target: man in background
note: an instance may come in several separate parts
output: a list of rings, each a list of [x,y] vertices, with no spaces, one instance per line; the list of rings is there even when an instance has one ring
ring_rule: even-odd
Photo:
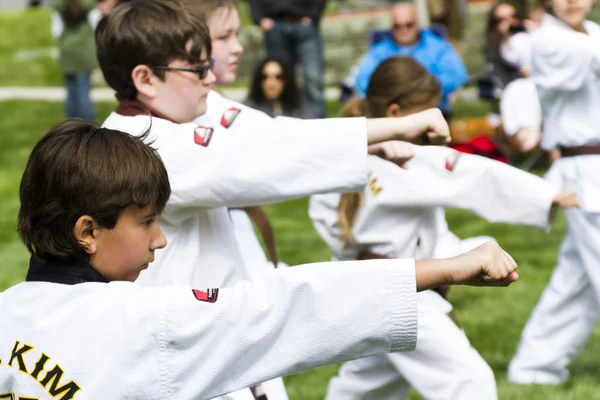
[[[356,80],[356,90],[363,98],[373,72],[384,60],[399,55],[410,56],[420,63],[432,74],[437,78],[442,88],[442,97],[439,107],[447,118],[451,115],[451,106],[449,100],[449,95],[465,83],[468,78],[466,67],[454,47],[446,40],[428,29],[421,29],[418,23],[415,7],[410,3],[397,3],[392,10],[393,28],[390,36],[372,46],[360,63]]]

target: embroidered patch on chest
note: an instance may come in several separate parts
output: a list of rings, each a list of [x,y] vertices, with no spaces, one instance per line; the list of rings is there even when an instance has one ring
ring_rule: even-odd
[[[205,127],[201,126],[199,126],[194,129],[194,142],[199,145],[206,147],[208,146],[212,137],[214,129],[212,128]]]
[[[237,117],[241,112],[241,110],[237,108],[233,107],[225,111],[223,115],[222,115],[221,122],[220,122],[223,127],[228,128],[231,126]]]
[[[218,293],[219,289],[215,288],[211,288],[213,289],[207,289],[203,290],[193,289],[192,291],[194,295],[194,296],[197,300],[205,302],[214,303],[217,301]]]
[[[457,151],[453,151],[448,157],[446,160],[445,165],[446,170],[452,172],[462,154],[463,153],[461,153]]]

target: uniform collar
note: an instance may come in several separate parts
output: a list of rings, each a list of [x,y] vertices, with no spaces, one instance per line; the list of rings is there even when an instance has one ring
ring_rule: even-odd
[[[33,255],[30,260],[29,270],[26,277],[26,281],[32,281],[56,283],[71,285],[88,282],[98,282],[107,283],[108,281],[90,265],[86,263],[79,263],[55,261],[44,263],[39,262]]]
[[[173,122],[161,113],[151,108],[147,105],[143,103],[138,100],[132,100],[126,99],[119,95],[115,96],[119,102],[115,112],[120,115],[130,117],[136,116],[143,115],[161,118]]]

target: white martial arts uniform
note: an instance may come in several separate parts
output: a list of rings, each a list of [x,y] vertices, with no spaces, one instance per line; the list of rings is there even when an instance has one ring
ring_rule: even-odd
[[[509,63],[518,68],[523,68],[528,70],[531,68],[532,50],[532,40],[531,33],[525,32],[520,32],[513,35],[505,42],[500,45],[500,53],[504,61]]]
[[[194,291],[188,286],[145,287],[127,282],[102,283],[92,280],[72,285],[36,279],[13,286],[0,295],[0,392],[9,398],[104,399],[206,399],[282,375],[294,373],[319,366],[390,351],[409,351],[414,349],[417,331],[416,284],[413,260],[372,260],[324,266],[320,264],[271,271],[255,282],[240,281],[231,288]],[[75,265],[78,282],[84,265]],[[44,265],[45,275],[53,275]]]
[[[151,132],[148,137],[165,163],[172,189],[172,194],[160,219],[161,226],[170,246],[160,252],[148,270],[143,271],[137,282],[146,285],[162,285],[176,283],[220,287],[231,285],[240,279],[249,278],[239,253],[227,208],[264,204],[323,192],[361,190],[366,183],[366,159],[367,153],[366,122],[365,118],[308,121],[279,118],[273,119],[262,113],[250,113],[243,110],[236,116],[234,123],[243,127],[244,135],[220,135],[207,118],[205,124],[194,123],[176,124],[158,117],[152,118]],[[150,118],[139,109],[140,105],[123,104],[105,120],[104,126],[139,135],[150,126]]]
[[[583,208],[565,210],[568,229],[560,249],[557,266],[548,285],[544,291],[523,332],[517,353],[509,365],[508,380],[519,383],[559,384],[568,378],[567,366],[584,345],[596,322],[600,309],[600,245],[600,155],[587,155],[557,159],[553,164],[547,176],[567,190],[576,190]],[[532,78],[536,85],[540,100],[544,122],[543,149],[600,144],[600,26],[590,21],[584,21],[585,34],[574,31],[561,21],[549,15],[545,15],[540,29],[533,34]]]
[[[415,157],[407,163],[407,171],[376,157],[369,157],[370,180],[353,229],[354,243],[344,249],[337,211],[340,194],[315,195],[311,197],[309,213],[317,230],[331,248],[336,259],[346,260],[355,259],[364,250],[390,257],[394,257],[419,254],[422,258],[431,258],[437,235],[436,221],[437,207],[454,207],[467,209],[492,221],[531,225],[541,228],[548,226],[552,200],[558,191],[542,179],[502,163],[477,156],[459,153],[447,148],[415,146]],[[469,342],[464,334],[447,315],[452,306],[434,291],[427,291],[418,294],[419,312],[417,350],[408,354],[379,355],[346,363],[329,385],[328,398],[333,400],[370,399],[387,400],[403,398],[413,385],[427,399],[489,400],[497,397],[493,372]]]
[[[214,133],[220,139],[214,142],[214,146],[226,146],[227,141],[222,139],[234,140],[237,135],[251,135],[265,119],[264,113],[224,97],[212,89],[207,98],[207,113],[198,119],[197,123],[201,124],[206,120],[211,121]],[[266,258],[254,231],[251,220],[243,210],[229,210],[233,230],[241,257],[242,262],[235,267],[245,270],[240,276],[245,276],[249,279],[253,279],[262,273],[273,268],[272,264]],[[269,400],[287,400],[288,398],[282,378],[277,378],[270,381],[262,383],[261,387]],[[245,389],[219,397],[219,400],[245,400],[254,398],[249,389]],[[278,122],[285,121],[279,118]],[[222,150],[226,151],[226,147]]]
[[[255,233],[254,228],[250,219],[245,211],[237,209],[233,209],[229,211],[236,240],[244,265],[248,272],[252,281],[258,279],[262,279],[262,275],[273,269],[273,264],[266,258],[259,241]],[[260,385],[268,400],[289,400],[282,377],[278,377],[269,381],[261,383]],[[218,400],[254,400],[252,393],[247,388],[219,397]]]
[[[159,221],[170,246],[158,253],[155,261],[148,270],[144,270],[136,282],[148,286],[155,286],[176,283],[220,287],[229,286],[242,279],[251,279],[253,266],[248,263],[257,262],[256,254],[241,256],[227,208],[269,203],[326,191],[360,190],[366,182],[366,124],[364,119],[304,121],[281,118],[272,119],[265,114],[224,98],[212,90],[207,99],[207,114],[188,124],[176,124],[157,117],[152,118],[152,130],[148,139],[153,141],[167,168],[173,193]],[[135,134],[143,132],[150,124],[149,118],[140,111],[141,105],[128,106],[124,104],[105,121],[104,126]],[[263,386],[270,400],[287,400],[282,394],[283,383],[280,379]],[[252,395],[248,389],[222,399],[242,400]]]

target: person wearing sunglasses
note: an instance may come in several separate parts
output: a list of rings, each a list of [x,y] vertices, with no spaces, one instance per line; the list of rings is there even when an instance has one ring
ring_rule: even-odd
[[[256,65],[250,87],[250,91],[244,103],[248,106],[262,111],[272,117],[280,116],[284,116],[300,118],[309,118],[310,116],[304,104],[303,99],[299,91],[293,71],[285,62],[272,58],[267,58]]]
[[[388,37],[372,46],[360,63],[356,79],[355,90],[364,98],[372,73],[382,62],[391,57],[403,55],[412,57],[422,65],[437,78],[442,88],[442,97],[438,106],[447,118],[450,116],[451,110],[449,95],[465,83],[468,78],[466,67],[454,47],[446,40],[438,36],[430,30],[419,26],[414,5],[410,3],[397,3],[392,10],[392,20],[393,24],[391,33]]]

